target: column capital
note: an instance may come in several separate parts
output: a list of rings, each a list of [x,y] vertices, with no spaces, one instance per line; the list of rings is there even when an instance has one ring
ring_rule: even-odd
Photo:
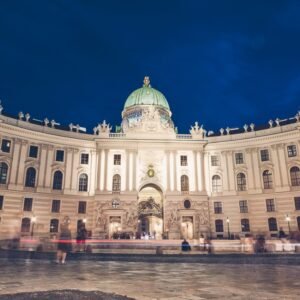
[[[26,140],[22,139],[21,142],[22,145],[27,145],[28,144],[28,140]]]

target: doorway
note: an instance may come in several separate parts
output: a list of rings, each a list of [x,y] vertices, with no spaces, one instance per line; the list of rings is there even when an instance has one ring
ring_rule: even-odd
[[[193,239],[193,217],[183,216],[182,219],[181,228],[181,232],[182,238],[187,239]]]
[[[153,239],[162,239],[163,233],[163,194],[160,188],[155,185],[150,184],[143,187],[140,191],[138,197],[138,232],[141,237]]]

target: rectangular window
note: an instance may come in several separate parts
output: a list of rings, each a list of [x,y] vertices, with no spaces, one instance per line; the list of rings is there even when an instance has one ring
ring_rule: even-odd
[[[23,210],[26,211],[32,211],[32,209],[33,199],[31,198],[25,198],[24,201],[24,205]]]
[[[261,159],[261,161],[269,161],[269,151],[266,149],[264,149],[260,151]]]
[[[247,200],[240,200],[239,203],[240,209],[240,213],[248,213],[248,209]]]
[[[64,150],[56,150],[56,161],[63,162],[64,160]]]
[[[4,198],[4,196],[0,195],[0,210],[4,209],[3,208]]]
[[[222,202],[214,202],[214,210],[215,214],[221,214],[222,212]]]
[[[248,219],[242,219],[241,222],[241,226],[242,232],[250,232],[250,224]]]
[[[89,162],[89,154],[87,153],[82,153],[81,156],[81,164],[88,164]]]
[[[244,163],[243,154],[244,153],[235,153],[235,158],[236,164],[243,164]]]
[[[187,156],[185,155],[181,155],[180,158],[180,165],[183,166],[187,166],[188,164],[187,160]]]
[[[297,156],[297,150],[296,145],[290,145],[288,146],[287,147],[288,157],[292,157]]]
[[[86,212],[86,201],[79,201],[78,209],[78,213],[85,214]]]
[[[223,220],[215,220],[216,233],[217,232],[224,232]],[[224,237],[222,236],[221,236],[219,237]]]
[[[31,145],[29,149],[29,157],[33,158],[37,158],[38,156],[38,146]]]
[[[276,218],[270,218],[268,219],[269,231],[278,231],[277,222]]]
[[[300,197],[294,197],[295,207],[296,210],[300,210]]]
[[[121,155],[119,154],[115,154],[114,157],[114,165],[121,165]]]
[[[60,200],[53,200],[52,203],[52,213],[59,213],[60,211]]]
[[[11,141],[6,139],[2,139],[1,147],[1,151],[4,152],[9,153],[11,148]]]
[[[211,157],[211,166],[219,166],[219,160],[218,156],[214,156],[216,155],[212,156]]]
[[[275,211],[275,203],[274,199],[266,199],[266,206],[267,212],[271,212]]]

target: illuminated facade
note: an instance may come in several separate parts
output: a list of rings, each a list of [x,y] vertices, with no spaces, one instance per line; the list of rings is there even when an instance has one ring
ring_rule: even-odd
[[[30,234],[46,236],[58,233],[60,224],[69,221],[74,234],[79,220],[85,220],[87,229],[96,237],[112,237],[116,232],[139,233],[148,232],[157,239],[199,238],[201,234],[216,237],[227,237],[229,233],[239,235],[264,233],[269,236],[276,235],[281,226],[286,231],[300,230],[300,129],[299,114],[288,120],[275,120],[263,128],[257,128],[252,124],[241,129],[221,129],[219,134],[209,133],[196,123],[191,127],[190,134],[177,134],[169,105],[164,95],[150,86],[149,78],[145,77],[143,88],[134,91],[126,100],[122,114],[122,123],[118,131],[113,133],[109,124],[104,121],[93,129],[93,134],[83,133],[80,127],[71,124],[67,130],[46,119],[41,123],[30,119],[29,115],[20,113],[17,119],[0,114],[0,136],[1,140],[0,163],[0,212],[1,222],[0,233],[2,237],[7,236],[15,229],[25,235]]]

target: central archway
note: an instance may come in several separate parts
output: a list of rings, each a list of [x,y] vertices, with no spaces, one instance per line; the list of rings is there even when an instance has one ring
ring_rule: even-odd
[[[138,231],[141,236],[142,237],[146,238],[162,239],[163,233],[163,193],[160,187],[154,184],[145,184],[140,190],[138,196]]]

